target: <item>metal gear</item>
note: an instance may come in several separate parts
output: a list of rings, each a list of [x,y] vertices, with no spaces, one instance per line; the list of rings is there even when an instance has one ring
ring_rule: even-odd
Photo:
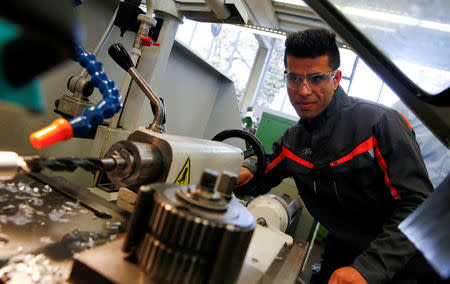
[[[206,255],[213,254],[215,246],[220,240],[225,230],[225,224],[218,223],[190,214],[186,207],[175,207],[163,200],[157,195],[154,200],[154,202],[149,220],[149,228],[151,233],[157,238],[164,241],[167,245],[176,249],[184,249],[194,251]]]
[[[171,248],[162,243],[150,234],[146,233],[143,241],[138,251],[137,257],[139,266],[145,271],[146,271],[153,280],[159,283],[206,283],[208,272],[210,268],[210,265],[207,260],[198,255],[191,254],[187,254],[182,251]]]
[[[163,184],[154,184],[145,188],[141,188],[136,205],[135,212],[132,218],[123,251],[131,251],[135,253],[138,263],[150,276],[153,280],[164,283],[234,283],[238,277],[256,222],[250,212],[234,198],[229,201],[226,210],[212,210],[201,207],[195,202],[189,202],[176,193],[181,189],[186,191],[190,188],[183,186]],[[232,261],[233,265],[228,264]]]

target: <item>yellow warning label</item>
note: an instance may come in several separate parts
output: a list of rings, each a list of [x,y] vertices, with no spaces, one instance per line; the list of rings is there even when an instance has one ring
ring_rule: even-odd
[[[188,185],[190,181],[190,159],[188,156],[188,158],[179,174],[174,183],[174,184],[183,185]]]

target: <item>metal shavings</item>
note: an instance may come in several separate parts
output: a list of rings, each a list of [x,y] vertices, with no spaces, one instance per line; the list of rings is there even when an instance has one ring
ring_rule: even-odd
[[[20,254],[13,257],[9,260],[8,264],[0,269],[0,282],[5,283],[13,283],[19,280],[27,280],[31,283],[42,283],[55,284],[64,283],[65,280],[63,275],[56,266],[52,266],[50,260],[42,254],[36,255],[27,254],[27,255]]]

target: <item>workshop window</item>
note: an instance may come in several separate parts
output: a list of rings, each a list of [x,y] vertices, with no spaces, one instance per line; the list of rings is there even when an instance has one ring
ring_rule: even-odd
[[[206,61],[230,78],[235,84],[237,98],[240,99],[245,91],[245,89],[254,61],[259,44],[252,32],[243,30],[236,26],[226,24],[206,23],[197,22],[185,19],[183,24],[179,26],[176,36],[176,39],[186,45],[190,48]]]
[[[285,109],[285,111],[291,112],[294,108],[289,109],[290,102],[287,93],[283,77],[283,73],[285,69],[283,61],[284,55],[284,39],[276,39],[270,51],[269,57],[259,89],[256,99],[256,104],[263,107],[278,111]]]

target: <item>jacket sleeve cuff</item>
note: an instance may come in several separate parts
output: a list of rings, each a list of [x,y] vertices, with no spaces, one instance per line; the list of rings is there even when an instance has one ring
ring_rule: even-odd
[[[389,278],[381,272],[379,271],[365,259],[360,259],[360,257],[358,257],[351,266],[359,272],[369,284],[375,283],[373,284],[389,283]]]

